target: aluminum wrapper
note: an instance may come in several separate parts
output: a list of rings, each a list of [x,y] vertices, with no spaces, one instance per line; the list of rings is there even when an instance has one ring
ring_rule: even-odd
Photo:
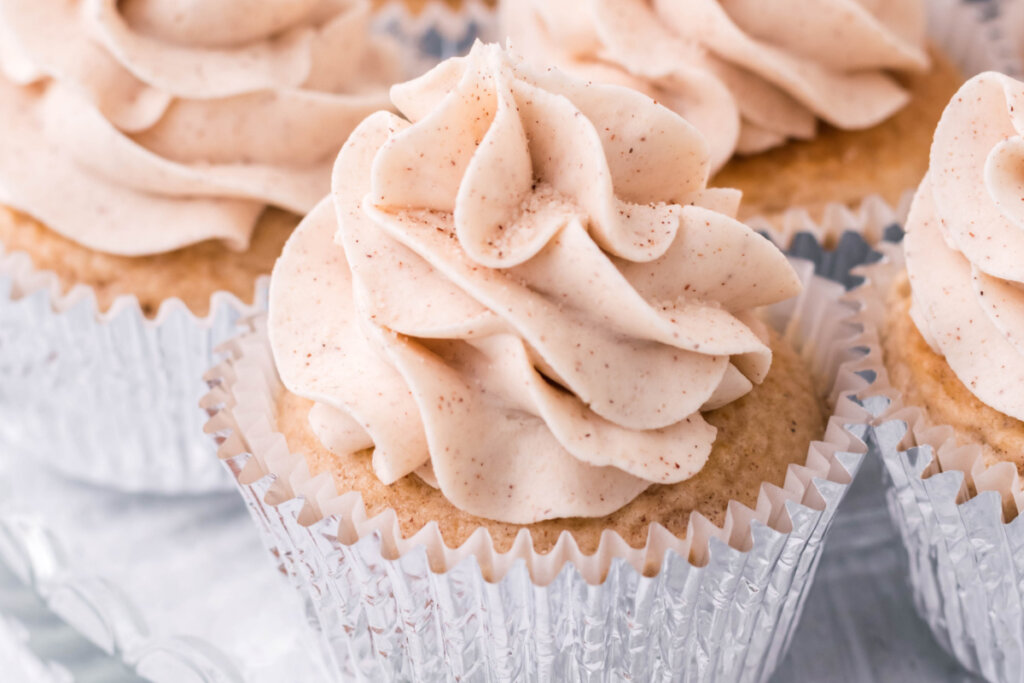
[[[1015,465],[1004,462],[986,468],[981,445],[959,445],[952,427],[933,424],[923,408],[905,404],[889,381],[875,332],[874,337],[868,358],[877,377],[870,400],[884,403],[884,410],[873,430],[873,439],[885,463],[888,506],[908,552],[914,604],[939,641],[957,657],[965,667],[992,681],[1024,682],[1024,521],[1018,514],[1024,507],[1024,495]],[[904,269],[902,251],[895,245],[885,246],[886,260],[863,270],[869,282],[854,292],[861,305],[866,323],[882,329],[886,294]]]
[[[201,373],[218,358],[213,349],[238,332],[237,320],[265,307],[263,294],[257,292],[255,305],[246,305],[226,292],[213,295],[209,316],[198,318],[178,299],[167,300],[153,319],[147,319],[135,297],[120,297],[106,313],[99,310],[94,293],[82,285],[63,295],[54,274],[35,270],[25,253],[0,254],[0,429],[0,446],[9,456],[40,459],[71,476],[124,489],[168,492],[222,489],[231,485],[220,469],[211,466],[212,450],[201,432],[206,417],[196,403],[205,391]]]
[[[197,493],[234,488],[215,458],[213,445],[201,431],[207,417],[197,404],[207,389],[201,375],[221,358],[213,349],[239,332],[236,321],[265,309],[265,280],[258,283],[250,306],[224,291],[213,295],[208,316],[197,317],[178,299],[164,301],[156,317],[148,320],[134,297],[122,297],[106,312],[100,311],[91,288],[81,285],[63,294],[55,274],[35,269],[25,253],[5,253],[0,246],[0,450],[15,457],[39,458],[71,477],[124,490],[169,493]],[[454,12],[441,2],[412,17],[399,1],[382,6],[374,18],[375,28],[393,35],[413,49],[404,51],[409,75],[417,75],[434,62],[466,48],[494,22],[481,3],[470,2],[464,11]]]
[[[528,533],[522,533],[509,553],[497,553],[482,528],[460,548],[447,548],[432,524],[410,538],[402,538],[391,510],[368,520],[357,492],[338,496],[328,475],[310,478],[303,455],[291,453],[275,425],[276,398],[282,391],[266,341],[263,316],[251,321],[251,331],[229,344],[230,358],[207,374],[212,390],[203,403],[213,415],[207,427],[219,444],[219,454],[236,480],[272,554],[307,601],[309,615],[321,631],[324,649],[342,680],[703,680],[758,681],[767,679],[789,644],[832,517],[867,449],[863,441],[872,415],[855,399],[870,383],[861,372],[861,329],[841,285],[814,275],[815,263],[797,258],[794,263],[808,287],[800,298],[772,307],[766,317],[801,353],[822,388],[830,387],[835,408],[822,441],[810,444],[806,465],[790,467],[784,488],[764,484],[755,510],[733,503],[721,530],[695,513],[685,540],[656,525],[645,548],[632,549],[609,530],[594,555],[583,555],[567,533],[546,556],[533,551]]]

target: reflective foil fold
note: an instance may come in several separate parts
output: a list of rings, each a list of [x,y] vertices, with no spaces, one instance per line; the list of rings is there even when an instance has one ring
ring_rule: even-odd
[[[213,349],[237,332],[236,321],[265,307],[265,280],[258,285],[253,306],[221,291],[212,296],[209,316],[198,318],[178,299],[165,301],[154,319],[147,319],[135,297],[120,297],[106,313],[100,311],[92,290],[79,286],[62,295],[55,274],[35,271],[25,253],[0,253],[0,437],[0,446],[14,457],[37,458],[76,478],[124,489],[166,492],[226,489],[231,483],[218,468],[210,467],[212,449],[201,433],[204,415],[196,403],[203,393],[202,372],[218,358]]]
[[[428,530],[405,540],[385,513],[366,520],[357,493],[339,497],[329,480],[310,476],[301,455],[290,453],[275,425],[275,400],[282,389],[274,371],[261,316],[251,321],[251,331],[227,345],[230,358],[207,374],[212,389],[203,402],[212,415],[208,426],[274,557],[306,600],[308,614],[320,630],[324,648],[341,680],[688,680],[765,681],[788,647],[835,511],[863,457],[871,415],[856,398],[871,382],[863,374],[861,327],[838,284],[813,275],[814,263],[798,260],[794,264],[808,286],[802,296],[772,308],[766,317],[801,353],[823,390],[831,386],[835,409],[822,441],[811,444],[806,466],[792,466],[784,488],[765,486],[756,512],[734,503],[723,530],[701,520],[691,524],[688,539],[666,539],[667,532],[654,530],[645,548],[631,552],[615,533],[606,533],[595,556],[582,555],[565,537],[547,557],[534,552],[531,544],[515,544],[507,554],[497,553],[482,530],[454,550]]]

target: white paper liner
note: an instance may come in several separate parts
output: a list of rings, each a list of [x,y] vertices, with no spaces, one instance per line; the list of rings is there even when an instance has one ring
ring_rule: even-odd
[[[201,429],[207,416],[197,405],[206,388],[201,375],[220,358],[213,349],[238,332],[237,320],[265,309],[266,277],[258,283],[250,306],[226,292],[213,294],[208,316],[196,317],[180,299],[164,300],[155,318],[147,319],[135,297],[121,296],[106,313],[99,309],[94,292],[83,284],[63,293],[55,273],[35,269],[25,253],[5,253],[0,243],[0,449],[11,456],[39,458],[72,477],[122,490],[167,493],[197,493],[234,487],[213,455],[214,448]],[[473,1],[461,12],[435,2],[418,15],[410,15],[399,1],[382,7],[374,18],[375,26],[404,40],[410,47],[410,76],[460,49],[494,22],[492,11]]]
[[[644,548],[633,550],[615,532],[605,532],[594,556],[581,553],[567,532],[547,555],[535,552],[525,529],[507,554],[495,551],[486,530],[480,529],[458,548],[447,548],[433,523],[408,539],[402,537],[392,510],[367,519],[358,492],[338,496],[328,474],[310,478],[303,455],[291,453],[276,426],[276,397],[283,391],[272,363],[261,316],[253,320],[251,332],[228,344],[230,359],[210,371],[211,392],[203,402],[213,415],[206,428],[218,438],[220,455],[234,474],[270,548],[308,600],[339,670],[371,681],[467,675],[480,667],[503,680],[502,671],[529,677],[631,676],[635,680],[696,674],[695,679],[763,680],[784,652],[818,560],[823,537],[867,446],[860,440],[872,416],[853,398],[869,384],[859,372],[861,337],[841,285],[813,276],[814,263],[797,259],[798,270],[809,285],[802,297],[771,308],[768,319],[799,351],[813,373],[831,390],[836,406],[823,439],[810,445],[806,465],[790,467],[783,488],[763,484],[755,510],[731,502],[722,529],[695,513],[683,540],[655,524]]]
[[[890,384],[876,332],[869,359],[876,378],[870,400],[885,407],[872,431],[874,442],[884,461],[889,509],[907,549],[910,562],[910,580],[917,609],[941,643],[955,655],[965,667],[992,681],[1024,681],[1024,524],[1019,513],[1024,507],[1024,495],[1015,465],[1005,462],[986,467],[981,444],[958,443],[953,427],[934,424],[923,407],[904,404],[900,393]],[[896,245],[886,248],[886,260],[863,269],[868,283],[854,292],[867,325],[884,330],[886,296],[904,269],[903,253]]]

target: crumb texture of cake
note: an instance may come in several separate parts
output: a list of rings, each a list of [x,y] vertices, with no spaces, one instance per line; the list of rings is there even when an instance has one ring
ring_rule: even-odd
[[[626,85],[645,93],[688,118],[709,140],[712,168],[719,169],[735,154],[755,154],[791,141],[814,138],[819,120],[839,129],[858,130],[876,125],[906,105],[911,96],[894,75],[924,72],[929,64],[925,43],[925,0],[890,0],[884,3],[859,0],[827,0],[810,3],[794,0],[765,3],[754,0],[572,0],[554,3],[543,0],[502,3],[502,27],[516,49],[538,64],[553,64],[589,79]]]
[[[328,191],[331,162],[352,129],[368,114],[387,106],[387,86],[398,77],[398,52],[392,41],[369,32],[370,0],[287,0],[210,2],[158,0],[6,0],[0,4],[0,120],[0,202],[31,216],[62,236],[94,251],[123,256],[145,256],[169,252],[210,240],[220,240],[237,252],[247,248],[255,225],[268,205],[304,215]]]
[[[328,450],[344,460],[372,448],[371,470],[384,486],[413,477],[440,490],[450,505],[470,515],[517,525],[573,517],[605,517],[653,487],[688,481],[704,470],[720,429],[704,415],[738,401],[768,377],[773,357],[768,330],[755,311],[799,293],[799,280],[782,252],[735,217],[739,193],[706,187],[710,165],[707,144],[692,124],[642,94],[621,86],[583,83],[556,70],[536,70],[500,46],[477,43],[466,57],[450,59],[418,79],[392,88],[392,101],[405,118],[383,111],[365,120],[347,142],[335,164],[332,196],[307,216],[289,240],[271,278],[269,331],[276,366],[288,391],[313,401],[309,425]],[[729,464],[756,470],[761,464],[754,460]]]

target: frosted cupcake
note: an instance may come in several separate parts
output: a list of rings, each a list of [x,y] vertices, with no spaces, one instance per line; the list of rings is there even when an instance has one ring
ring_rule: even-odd
[[[1019,552],[1017,515],[1024,501],[1019,476],[1024,464],[1024,296],[1020,293],[1024,277],[1024,218],[1019,170],[1024,156],[1024,84],[991,71],[972,78],[951,100],[935,131],[929,171],[915,197],[907,222],[903,253],[894,255],[891,263],[871,271],[874,285],[863,294],[881,317],[884,366],[894,392],[893,422],[879,428],[893,484],[893,507],[911,552],[919,607],[937,633],[969,667],[993,680],[1018,680],[1024,661],[1024,614],[1014,568],[1024,565],[1024,554]],[[962,544],[975,548],[967,558],[955,549]],[[898,448],[920,447],[907,456],[897,453]]]
[[[208,466],[208,447],[199,434],[202,414],[196,407],[202,369],[214,359],[213,347],[231,332],[235,319],[262,307],[256,279],[267,274],[296,221],[328,190],[332,160],[353,127],[369,113],[387,105],[387,87],[398,75],[396,45],[369,32],[369,2],[347,1],[177,3],[158,0],[55,2],[0,2],[0,260],[0,407],[6,415],[0,436],[5,448],[26,455],[37,455],[78,476],[131,489],[201,490],[226,484],[217,469]]]
[[[211,375],[221,387],[205,404],[220,409],[207,428],[223,436],[222,458],[253,452],[242,480],[275,475],[274,501],[302,495],[306,524],[321,518],[336,540],[374,542],[387,559],[422,556],[439,572],[475,557],[475,581],[502,579],[521,558],[540,587],[571,562],[594,585],[626,566],[666,578],[664,563],[708,560],[710,536],[748,548],[766,527],[787,517],[787,500],[814,501],[812,478],[849,477],[834,455],[822,456],[810,445],[824,433],[826,415],[809,370],[795,349],[759,317],[758,309],[798,295],[801,281],[786,258],[770,242],[734,219],[740,194],[708,187],[708,145],[691,124],[639,93],[619,86],[586,84],[554,70],[534,70],[497,46],[477,44],[467,57],[448,60],[418,79],[391,89],[398,116],[383,111],[367,118],[350,137],[335,164],[332,194],[299,225],[273,271],[267,325],[273,362],[263,362],[267,342],[255,333],[238,342],[235,362]],[[353,610],[376,609],[357,583],[315,594],[340,600],[322,613],[327,639],[350,647],[373,634],[338,624]],[[423,653],[409,639],[429,636],[410,625],[394,643],[372,645],[375,656],[363,674],[400,677]],[[305,532],[275,527],[266,526],[281,554],[300,553],[316,566],[308,578],[343,576],[347,549],[287,549]],[[724,671],[764,665],[774,628],[762,642],[722,640],[744,654],[720,665]],[[423,585],[385,587],[385,603],[407,594],[414,605],[431,603]],[[696,651],[683,650],[668,671],[688,671]],[[769,607],[772,628],[797,610]],[[751,582],[788,581],[765,569]],[[612,637],[611,625],[594,630],[594,638]],[[798,601],[799,589],[770,599]],[[680,592],[667,588],[666,600],[683,599]],[[643,668],[609,668],[642,676]]]
[[[540,62],[553,62],[584,77],[618,83],[641,90],[686,117],[708,138],[716,184],[744,190],[744,214],[778,212],[794,206],[812,207],[835,201],[850,203],[876,192],[895,204],[903,192],[917,185],[926,167],[930,133],[945,103],[962,80],[953,66],[926,42],[924,0],[902,0],[882,4],[843,0],[813,4],[773,3],[769,9],[758,3],[710,0],[686,3],[638,0],[583,0],[557,4],[538,1],[504,3],[503,26],[517,50]]]
[[[103,310],[120,294],[136,294],[147,312],[154,313],[164,299],[181,297],[195,313],[206,314],[211,294],[222,289],[251,300],[256,276],[266,273],[293,223],[266,207],[304,215],[326,191],[332,159],[358,121],[387,104],[386,88],[398,75],[395,47],[368,32],[369,4],[361,1],[243,2],[181,4],[156,0],[121,2],[4,2],[0,9],[3,50],[0,54],[0,120],[6,133],[0,155],[0,201],[11,209],[0,214],[0,242],[7,251],[26,251],[39,269],[56,272],[65,290],[78,283],[93,287]]]

